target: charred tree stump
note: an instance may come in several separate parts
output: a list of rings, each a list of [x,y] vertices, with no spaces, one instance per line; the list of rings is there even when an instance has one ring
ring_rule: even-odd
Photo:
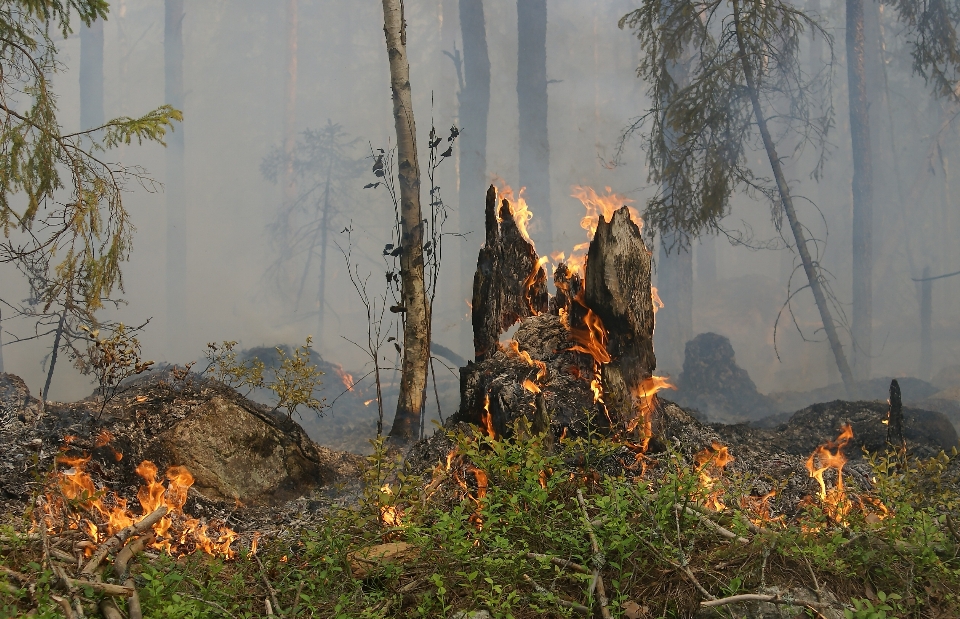
[[[901,392],[898,380],[892,379],[889,389],[889,407],[887,421],[887,436],[886,440],[889,445],[897,449],[905,448],[905,442],[903,432],[903,418],[904,420]]]
[[[613,425],[624,424],[629,428],[636,425],[646,397],[644,383],[651,379],[656,363],[653,347],[654,314],[651,293],[651,258],[638,226],[631,218],[627,206],[614,212],[609,223],[600,217],[595,235],[589,247],[584,288],[585,306],[601,319],[606,333],[606,349],[610,361],[602,366],[603,398]]]
[[[547,312],[548,300],[545,272],[533,245],[523,234],[517,225],[509,202],[503,199],[498,210],[496,189],[491,185],[486,193],[485,226],[485,243],[479,254],[477,269],[474,280],[472,315],[476,361],[480,362],[496,352],[500,335],[523,318]]]

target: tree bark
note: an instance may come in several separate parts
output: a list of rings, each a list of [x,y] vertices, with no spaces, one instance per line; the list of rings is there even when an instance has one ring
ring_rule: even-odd
[[[589,247],[584,284],[585,305],[602,320],[607,336],[606,348],[611,361],[602,368],[604,401],[614,426],[628,421],[636,417],[636,398],[643,382],[651,377],[657,364],[653,346],[654,316],[650,285],[651,279],[651,259],[639,228],[632,220],[626,206],[614,212],[609,223],[600,215],[597,230]]]
[[[552,243],[552,211],[550,201],[548,120],[548,91],[546,61],[547,10],[546,0],[517,0],[518,22],[518,58],[517,87],[519,114],[519,184],[526,188],[525,199],[537,216],[535,223],[539,225],[539,230],[531,230],[532,237],[540,242],[542,248],[549,248]]]
[[[693,336],[693,269],[692,248],[683,248],[671,238],[674,233],[662,233],[657,266],[658,280],[658,293],[666,308],[664,312],[658,315],[655,334],[657,357],[660,368],[667,371],[678,376],[683,364],[685,345]],[[668,248],[674,244],[673,250]]]
[[[854,378],[841,344],[819,277],[818,268],[812,260],[804,233],[798,218],[779,158],[762,109],[759,94],[745,47],[740,16],[740,0],[732,0],[736,32],[742,67],[755,118],[760,131],[766,153],[774,175],[785,212],[796,242],[796,248],[801,258],[805,273],[819,311],[826,334],[843,381],[848,391],[852,391],[854,386]]]
[[[400,209],[401,227],[400,250],[401,299],[404,310],[404,344],[400,390],[394,423],[389,438],[399,444],[407,444],[417,438],[426,382],[429,357],[429,335],[430,307],[425,291],[423,249],[423,225],[420,198],[420,172],[416,147],[416,136],[406,44],[406,35],[403,11],[400,0],[382,0],[384,16],[384,30],[389,60],[397,145],[398,182],[400,191]]]
[[[105,119],[104,106],[104,75],[103,71],[104,41],[103,20],[97,19],[89,27],[80,25],[80,39],[81,45],[79,79],[80,83],[80,122],[82,131],[103,125]]]
[[[457,307],[461,311],[466,300],[472,298],[474,273],[477,265],[472,256],[483,241],[481,234],[484,224],[479,198],[483,194],[488,182],[486,161],[487,127],[489,110],[491,71],[485,32],[485,19],[482,0],[459,0],[460,22],[463,51],[463,84],[459,97],[459,121],[462,131],[459,141],[460,165],[459,206],[460,228],[464,250],[461,254],[461,287]],[[468,358],[474,347],[472,329],[465,323],[461,335],[461,353]]]
[[[188,322],[186,311],[186,204],[184,156],[185,152],[185,122],[181,124],[168,135],[166,153],[166,178],[165,189],[167,212],[167,271],[166,276],[168,355],[172,354],[178,342],[182,341]],[[184,16],[183,0],[165,0],[164,60],[165,64],[165,102],[180,110],[184,110],[183,71],[183,50],[182,27]]]
[[[849,105],[853,163],[852,194],[853,198],[852,245],[853,272],[851,333],[853,341],[853,368],[855,380],[869,380],[871,370],[872,308],[872,276],[873,256],[872,239],[873,217],[873,185],[872,154],[870,148],[869,109],[867,94],[864,28],[864,0],[846,0],[846,38]]]
[[[496,352],[500,335],[523,318],[544,313],[548,310],[548,297],[545,273],[533,245],[524,238],[516,223],[509,203],[504,199],[498,209],[496,189],[490,185],[486,194],[486,206],[485,243],[479,254],[474,281],[472,304],[475,361],[481,362]]]
[[[717,280],[717,236],[713,234],[707,234],[699,238],[700,245],[698,245],[696,271],[698,280],[701,284],[708,285],[714,284]]]

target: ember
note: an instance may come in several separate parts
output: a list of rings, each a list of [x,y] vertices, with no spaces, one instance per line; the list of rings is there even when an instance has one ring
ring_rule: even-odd
[[[729,454],[728,447],[715,442],[711,446],[697,453],[694,458],[700,480],[700,489],[702,493],[702,504],[706,507],[718,511],[724,510],[725,506],[722,500],[724,492],[724,487],[717,487],[717,482],[722,475],[725,467],[736,459]]]

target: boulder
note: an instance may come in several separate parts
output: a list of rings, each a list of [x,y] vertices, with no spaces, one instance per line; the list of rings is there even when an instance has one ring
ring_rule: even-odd
[[[778,410],[772,401],[758,391],[746,370],[737,365],[734,350],[728,338],[715,333],[701,333],[686,343],[683,370],[678,379],[678,393],[670,395],[681,407],[695,409],[711,421],[732,423],[761,418]]]
[[[126,384],[101,412],[98,397],[72,403],[48,402],[42,415],[20,378],[0,375],[0,410],[5,418],[15,420],[0,433],[0,450],[17,469],[30,464],[32,451],[39,452],[41,470],[62,450],[93,456],[87,468],[99,483],[123,494],[134,494],[142,481],[134,470],[142,460],[151,460],[161,472],[172,466],[185,466],[196,478],[191,495],[219,503],[270,506],[308,494],[343,477],[355,475],[360,457],[317,446],[296,422],[267,407],[251,401],[221,383],[192,374],[168,370],[157,371]],[[24,475],[12,468],[9,475],[0,467],[0,495],[10,498],[28,499]]]

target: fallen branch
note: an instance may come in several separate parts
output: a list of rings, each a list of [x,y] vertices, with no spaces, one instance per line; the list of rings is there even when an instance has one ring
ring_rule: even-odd
[[[114,571],[118,581],[123,581],[127,579],[129,568],[129,564],[133,557],[142,552],[146,545],[156,539],[154,534],[150,534],[145,536],[140,537],[124,546],[117,555],[114,567]]]
[[[526,574],[522,574],[522,578],[533,586],[535,591],[542,595],[552,597],[555,602],[560,606],[571,609],[583,615],[590,615],[590,609],[580,604],[561,598],[553,592],[543,587],[533,579]]]
[[[128,577],[125,582],[125,585],[129,587],[132,592],[127,599],[128,611],[129,619],[143,619],[142,610],[138,593],[134,585],[134,581],[132,577]]]
[[[266,606],[269,611],[270,609],[270,602],[272,601],[273,610],[275,610],[277,614],[284,614],[278,602],[275,590],[267,578],[264,566],[258,555],[254,552],[253,556],[257,563],[260,569],[260,575],[268,591],[270,598]],[[268,614],[273,614],[272,612],[268,612]]]
[[[122,585],[86,580],[75,579],[68,577],[62,573],[58,578],[65,586],[71,589],[76,588],[89,588],[99,592],[105,595],[119,597],[129,597],[134,590],[134,588]],[[59,568],[56,572],[63,572]]]
[[[102,599],[99,605],[101,613],[104,617],[104,619],[124,619],[123,615],[111,597]]]
[[[547,560],[556,565],[563,568],[567,568],[580,573],[589,575],[593,572],[588,568],[570,560],[543,554],[530,552],[525,554],[529,558],[537,560]]]
[[[687,565],[682,565],[680,568],[701,594],[711,602],[717,600],[717,598],[708,592],[701,584]]]
[[[396,600],[396,596],[391,596],[383,601],[372,609],[373,615],[383,616],[388,612]],[[398,589],[397,593],[401,596],[412,591],[425,582],[427,578],[418,578],[404,585]]]
[[[140,521],[121,530],[106,540],[95,552],[81,571],[81,575],[92,575],[106,556],[111,552],[122,545],[129,538],[134,535],[138,535],[149,529],[168,513],[167,506],[161,506]]]
[[[601,609],[601,614],[604,619],[612,619],[608,606],[608,601],[600,570],[604,563],[604,557],[600,549],[599,543],[592,526],[587,510],[587,506],[581,490],[577,489],[577,497],[590,540],[593,555],[592,560],[594,567],[592,574],[593,578],[591,583],[591,587],[595,585]]]
[[[723,537],[733,540],[743,544],[748,544],[750,540],[739,536],[719,524],[715,522],[705,515],[688,507],[684,507],[685,512],[693,516],[708,527],[712,529]],[[675,504],[674,508],[679,511],[681,509],[680,505]]]
[[[815,611],[836,606],[835,604],[788,599],[778,595],[764,594],[741,594],[719,599],[715,598],[711,600],[701,602],[701,607],[717,607],[735,603],[748,602],[764,602],[807,607]]]
[[[60,596],[51,594],[50,598],[60,606],[64,614],[67,619],[75,619],[75,616],[68,600]]]

